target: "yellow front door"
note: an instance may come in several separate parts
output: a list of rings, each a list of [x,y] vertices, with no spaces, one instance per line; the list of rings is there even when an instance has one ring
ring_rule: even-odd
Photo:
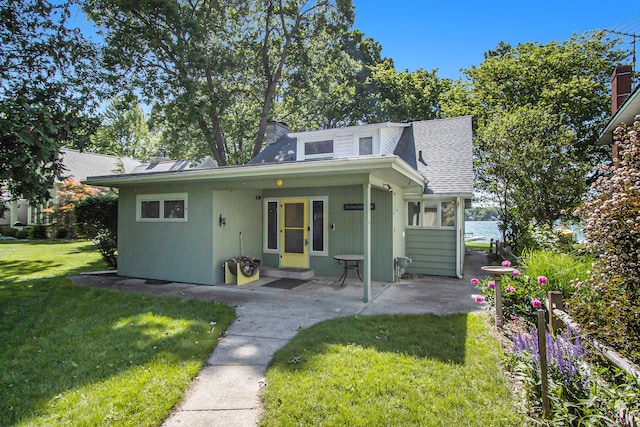
[[[306,199],[289,199],[282,200],[281,211],[281,253],[280,266],[284,267],[309,268],[309,258],[308,254],[309,242],[308,203]]]

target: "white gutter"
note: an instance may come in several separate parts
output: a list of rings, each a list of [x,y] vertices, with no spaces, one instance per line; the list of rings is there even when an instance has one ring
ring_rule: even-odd
[[[462,228],[462,224],[464,220],[464,201],[462,197],[458,197],[456,201],[457,212],[456,213],[457,217],[456,222],[456,274],[459,280],[463,278],[464,253],[463,255],[462,251],[466,250],[463,245],[464,239],[464,229]]]

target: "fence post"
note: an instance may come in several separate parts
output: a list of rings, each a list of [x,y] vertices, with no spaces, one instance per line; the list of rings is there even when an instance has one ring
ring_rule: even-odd
[[[538,345],[540,365],[541,391],[543,414],[545,419],[550,419],[550,403],[548,393],[548,372],[546,344],[546,317],[544,308],[537,310],[538,338]]]
[[[549,325],[551,333],[555,336],[556,331],[563,326],[563,321],[553,314],[553,309],[555,308],[560,310],[564,310],[563,296],[561,292],[557,291],[549,291],[548,296]]]

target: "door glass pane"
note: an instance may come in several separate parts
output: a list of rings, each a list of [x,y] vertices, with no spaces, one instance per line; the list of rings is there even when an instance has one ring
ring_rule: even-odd
[[[455,226],[455,201],[450,201],[448,202],[442,202],[441,207],[441,226]]]
[[[313,251],[324,251],[324,201],[313,201]]]
[[[267,207],[267,217],[267,245],[268,249],[277,249],[278,232],[277,211],[278,202],[268,202]]]
[[[300,229],[285,229],[285,252],[290,253],[304,253],[304,245],[303,241],[304,237],[304,230]]]
[[[437,202],[424,202],[424,226],[438,226],[437,206]]]
[[[141,218],[160,218],[160,202],[156,200],[157,201],[141,201]]]
[[[407,224],[410,226],[419,226],[420,222],[419,220],[421,212],[420,206],[420,202],[408,202],[408,220]]]
[[[289,203],[285,205],[285,227],[304,228],[304,203]]]

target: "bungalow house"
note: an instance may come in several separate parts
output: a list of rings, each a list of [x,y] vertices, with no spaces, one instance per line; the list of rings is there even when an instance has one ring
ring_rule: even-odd
[[[369,298],[371,280],[392,281],[396,278],[398,257],[410,257],[413,261],[405,271],[412,273],[461,277],[464,257],[464,209],[472,197],[473,188],[471,116],[407,123],[385,123],[293,133],[282,123],[268,123],[265,149],[246,165],[91,177],[87,184],[119,188],[118,273],[127,276],[214,285],[224,282],[223,263],[231,257],[242,254],[260,259],[263,267],[309,269],[319,276],[340,276],[343,270],[333,257],[342,254],[360,254],[363,258],[361,269],[364,283],[365,301]]]
[[[141,163],[128,157],[120,157],[79,151],[71,149],[62,148],[60,154],[65,170],[62,176],[57,179],[50,191],[51,199],[49,206],[53,205],[58,191],[65,178],[72,178],[80,182],[90,175],[104,175],[131,172]],[[0,220],[0,225],[8,225],[12,226],[17,223],[24,225],[41,224],[47,222],[46,215],[42,213],[43,206],[34,206],[24,199],[11,200],[10,194],[1,194],[0,203],[4,203],[9,210]]]

